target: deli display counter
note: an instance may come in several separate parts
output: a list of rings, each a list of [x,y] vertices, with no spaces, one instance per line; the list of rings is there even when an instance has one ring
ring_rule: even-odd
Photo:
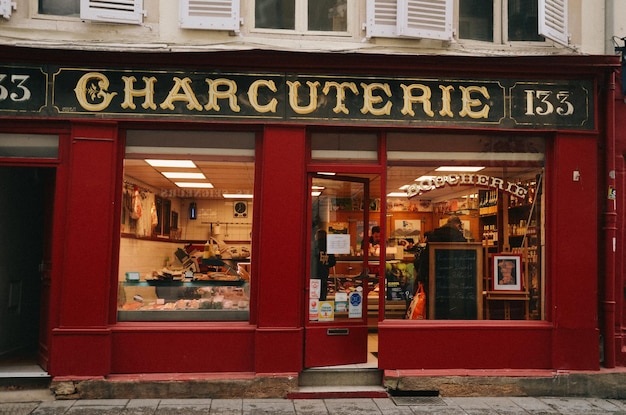
[[[154,273],[152,278],[141,280],[130,277],[119,283],[118,302],[118,321],[245,321],[249,319],[249,273],[245,271],[245,264],[241,264],[235,269],[226,262],[219,259],[202,260],[208,265],[208,272]]]

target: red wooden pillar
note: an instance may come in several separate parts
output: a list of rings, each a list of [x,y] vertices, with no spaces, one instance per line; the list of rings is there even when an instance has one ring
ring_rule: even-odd
[[[303,363],[303,334],[302,327],[305,238],[306,234],[306,205],[307,201],[305,163],[306,158],[305,129],[301,127],[279,126],[267,126],[264,131],[260,160],[255,161],[261,165],[260,202],[254,206],[260,209],[260,215],[255,215],[255,220],[259,221],[258,236],[255,241],[258,245],[255,250],[258,276],[256,289],[258,301],[256,321],[258,326],[255,344],[255,369],[256,373],[281,372],[299,372]]]
[[[67,162],[67,181],[62,187],[66,189],[64,200],[66,208],[65,227],[60,235],[56,235],[53,243],[62,245],[62,259],[53,265],[56,269],[52,283],[60,297],[51,299],[56,305],[53,309],[59,310],[58,325],[52,329],[50,364],[50,373],[54,376],[107,375],[110,371],[111,351],[108,321],[110,297],[112,253],[112,242],[116,209],[115,202],[117,151],[117,125],[113,123],[79,123],[72,125],[71,142]]]
[[[546,180],[544,188],[548,209],[546,243],[548,247],[546,262],[548,266],[546,276],[549,286],[550,300],[547,305],[547,319],[553,322],[552,351],[553,369],[582,369],[595,370],[599,369],[598,294],[598,253],[595,247],[599,237],[598,217],[599,213],[597,199],[598,191],[598,137],[593,135],[578,135],[573,133],[559,135],[555,138],[554,159],[550,164],[554,173],[547,176],[551,181]],[[574,179],[574,170],[580,173],[579,181]]]

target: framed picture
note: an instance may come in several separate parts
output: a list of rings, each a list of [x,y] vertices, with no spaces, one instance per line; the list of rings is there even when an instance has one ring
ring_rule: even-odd
[[[493,290],[506,291],[520,291],[523,289],[522,284],[521,261],[521,255],[506,253],[501,254],[493,254]]]

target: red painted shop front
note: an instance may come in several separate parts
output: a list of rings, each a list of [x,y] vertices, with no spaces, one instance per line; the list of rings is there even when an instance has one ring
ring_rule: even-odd
[[[48,184],[44,251],[49,253],[49,288],[41,289],[40,362],[53,378],[64,379],[131,374],[226,374],[235,377],[269,374],[294,375],[309,367],[361,362],[368,359],[367,335],[377,333],[377,364],[380,369],[529,369],[598,370],[600,338],[618,345],[619,329],[606,338],[605,318],[622,325],[622,298],[607,308],[605,268],[617,260],[604,249],[612,216],[607,201],[607,142],[624,142],[623,132],[615,132],[615,114],[624,109],[611,93],[616,57],[500,58],[340,56],[253,52],[143,56],[69,52],[60,57],[45,50],[26,61],[18,49],[2,48],[3,72],[18,73],[41,65],[55,96],[38,108],[15,109],[6,97],[0,105],[3,168],[42,167],[54,172],[54,184]],[[481,259],[469,267],[475,275],[457,295],[444,295],[438,273],[446,259],[433,247],[426,319],[406,320],[405,312],[418,281],[414,249],[427,232],[442,225],[453,214],[461,218],[468,243],[454,252],[467,249]],[[244,199],[241,190],[234,202],[207,202],[215,193],[172,191],[141,176],[143,160],[165,158],[193,159],[197,166],[220,167],[229,179],[245,171],[253,199]],[[178,92],[154,100],[156,109],[140,108],[146,97],[128,98],[122,86],[134,75],[134,90],[139,92],[152,67],[176,67],[169,78]],[[217,284],[205,267],[213,264],[200,252],[207,240],[226,241],[230,264],[241,266],[234,280],[221,268]],[[183,80],[193,70],[218,83],[214,73],[222,74],[212,103],[197,93],[199,108],[183,109],[182,100],[193,108],[192,84]],[[7,151],[38,135],[58,137],[58,153],[44,157]],[[510,255],[519,267],[517,286],[498,288],[496,263]],[[483,167],[483,173],[446,173],[416,182],[417,174],[443,165]],[[100,105],[81,100],[81,87],[90,87],[85,73],[100,73]],[[178,271],[185,255],[205,269],[209,281]],[[319,275],[319,229],[328,243],[322,259],[335,258],[328,276]],[[324,93],[333,102],[309,106],[316,81],[320,95],[329,76],[337,80]],[[164,287],[192,288],[190,296],[170,301]],[[405,198],[389,195],[402,180],[409,186]],[[367,242],[373,226],[381,228],[381,245]],[[623,272],[620,268],[610,283],[621,290]],[[604,361],[623,364],[620,348]],[[136,106],[112,107],[133,98]],[[136,219],[136,203],[141,203],[142,219]],[[318,293],[318,283],[325,282],[328,292]],[[546,110],[558,115],[541,119]],[[623,173],[614,186],[623,187]],[[445,200],[435,195],[450,190]],[[620,246],[623,231],[615,232]],[[168,114],[168,101],[176,110]]]

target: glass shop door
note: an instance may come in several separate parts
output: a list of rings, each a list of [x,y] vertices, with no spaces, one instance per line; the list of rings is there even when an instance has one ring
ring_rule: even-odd
[[[309,174],[311,208],[308,250],[308,269],[304,304],[306,308],[305,339],[305,367],[316,367],[363,363],[367,361],[368,321],[367,297],[375,277],[369,275],[367,238],[369,223],[369,178]]]

